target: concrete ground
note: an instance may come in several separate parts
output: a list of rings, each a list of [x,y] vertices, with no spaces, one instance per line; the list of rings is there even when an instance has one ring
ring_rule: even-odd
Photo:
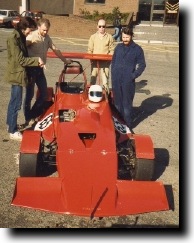
[[[95,21],[87,20],[82,18],[70,16],[61,16],[45,15],[45,17],[49,19],[51,23],[50,35],[65,38],[72,38],[89,39],[90,35],[96,32],[96,27],[97,23]],[[160,22],[155,24],[150,25],[149,22],[145,21],[139,24],[134,25],[134,40],[138,43],[142,43],[165,44],[175,44],[175,45],[179,44],[179,27],[175,25],[169,24],[164,25]],[[115,33],[112,25],[107,25],[106,31],[111,34]]]
[[[178,229],[181,227],[182,223],[179,213],[179,202],[180,198],[179,191],[179,92],[179,47],[177,43],[171,44],[154,44],[149,42],[141,43],[142,48],[144,49],[147,66],[145,72],[136,81],[136,94],[134,102],[134,107],[136,115],[134,121],[135,125],[134,132],[142,134],[148,134],[152,137],[154,144],[155,154],[157,162],[156,178],[165,184],[169,200],[170,210],[166,211],[149,213],[137,215],[128,215],[121,217],[108,217],[101,220],[97,219],[91,221],[86,218],[68,215],[60,215],[28,209],[11,206],[11,201],[13,194],[15,184],[15,180],[18,176],[18,156],[20,143],[14,141],[10,141],[6,129],[5,121],[8,101],[10,96],[10,85],[3,82],[2,77],[4,73],[6,65],[6,39],[11,30],[0,28],[0,59],[1,57],[0,84],[1,90],[0,103],[2,108],[1,113],[0,125],[1,137],[0,143],[1,149],[0,157],[1,167],[0,175],[1,179],[0,194],[0,227],[5,228],[128,228],[127,233],[131,233],[130,228],[152,228],[152,232],[155,228]],[[63,36],[61,31],[59,36],[56,29],[52,28],[50,34],[56,44],[62,51],[75,52],[85,52],[87,49],[87,38],[73,36]],[[57,59],[48,59],[47,66],[45,72],[49,86],[54,86],[63,67],[61,61]],[[17,236],[17,231],[9,231],[12,239]],[[21,110],[19,117],[19,122],[23,123],[23,114]],[[160,237],[166,236],[165,231]],[[83,65],[87,68],[87,63]],[[118,240],[120,238],[114,237]],[[66,32],[70,33],[70,30]]]

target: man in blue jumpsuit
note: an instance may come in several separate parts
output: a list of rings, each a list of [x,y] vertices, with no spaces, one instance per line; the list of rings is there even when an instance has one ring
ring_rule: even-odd
[[[145,69],[146,65],[145,60],[143,49],[137,44],[132,40],[133,34],[133,30],[127,27],[122,29],[122,43],[118,44],[115,49],[112,59],[111,72],[112,83],[113,99],[115,107],[123,118],[129,128],[132,129],[132,111],[133,101],[135,93],[135,79],[141,75]]]

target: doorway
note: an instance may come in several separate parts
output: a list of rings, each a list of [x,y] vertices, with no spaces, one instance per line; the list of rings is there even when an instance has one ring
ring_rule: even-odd
[[[139,0],[139,7],[138,18],[139,22],[144,21],[148,21],[151,23],[150,24],[154,22],[166,23],[177,24],[179,15],[179,0]],[[172,21],[167,21],[170,19]]]

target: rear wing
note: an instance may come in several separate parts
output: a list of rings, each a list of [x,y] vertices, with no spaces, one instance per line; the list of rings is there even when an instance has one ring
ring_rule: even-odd
[[[102,61],[111,61],[112,59],[112,55],[110,54],[92,54],[86,53],[66,52],[62,52],[62,54],[65,58],[69,58],[82,59],[97,60]],[[53,52],[47,52],[47,57],[51,58],[55,58],[57,57],[55,53]]]

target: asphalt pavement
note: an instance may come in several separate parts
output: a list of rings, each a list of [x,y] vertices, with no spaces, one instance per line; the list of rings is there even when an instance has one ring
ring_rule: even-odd
[[[134,26],[134,39],[137,43],[141,44],[142,43],[152,44],[175,45],[179,45],[179,26],[175,25],[170,25],[168,24],[164,25],[159,22],[151,25],[149,24],[150,23],[145,21],[140,24]]]
[[[109,217],[101,219],[96,219],[92,221],[87,218],[67,215],[61,215],[24,208],[11,206],[11,201],[13,196],[15,181],[18,176],[18,155],[20,146],[19,142],[9,140],[5,122],[8,102],[10,95],[10,85],[2,81],[2,77],[4,73],[7,59],[6,39],[11,30],[0,28],[0,57],[1,61],[0,78],[0,88],[1,92],[0,99],[1,108],[0,127],[1,137],[0,141],[1,151],[0,156],[1,166],[0,175],[1,179],[0,194],[0,227],[3,228],[130,228],[152,228],[153,230],[158,228],[167,229],[171,228],[175,229],[179,229],[181,221],[179,211],[179,141],[179,47],[178,43],[170,43],[172,44],[144,42],[140,43],[144,50],[147,66],[145,71],[136,81],[136,93],[134,103],[134,114],[135,133],[146,134],[150,135],[153,140],[156,159],[157,163],[155,175],[155,179],[164,183],[166,189],[170,207],[170,210],[136,215],[128,215],[120,217]],[[72,52],[86,52],[87,48],[87,40],[83,39],[56,37],[58,36],[53,36],[54,43],[63,51]],[[59,59],[48,59],[45,72],[49,86],[54,87],[57,81],[63,65]],[[87,62],[83,62],[84,67],[89,75],[90,69]],[[23,123],[24,119],[22,111],[19,112],[19,122]],[[15,233],[10,233],[13,238]]]

